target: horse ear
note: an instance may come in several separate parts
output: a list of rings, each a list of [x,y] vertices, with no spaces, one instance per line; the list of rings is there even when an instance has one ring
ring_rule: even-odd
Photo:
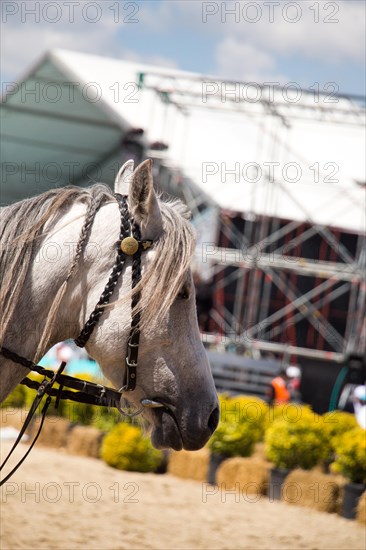
[[[131,182],[129,192],[129,204],[132,215],[135,220],[140,226],[143,238],[155,239],[160,235],[163,229],[162,218],[158,201],[153,187],[152,160],[149,159],[140,164],[132,174]]]
[[[123,164],[116,176],[114,184],[114,192],[122,195],[126,195],[128,194],[131,178],[134,168],[134,160],[129,160]]]

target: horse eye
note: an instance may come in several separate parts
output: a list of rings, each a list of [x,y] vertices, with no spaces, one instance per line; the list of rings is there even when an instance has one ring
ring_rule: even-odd
[[[179,293],[177,296],[177,299],[184,300],[188,300],[189,298],[189,293],[187,289],[188,288],[183,288]]]

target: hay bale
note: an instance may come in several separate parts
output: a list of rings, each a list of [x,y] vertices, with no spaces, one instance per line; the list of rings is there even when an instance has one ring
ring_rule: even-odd
[[[68,433],[72,428],[72,424],[65,418],[54,416],[48,416],[45,420],[41,433],[36,444],[57,448],[65,447],[66,445]],[[40,419],[38,416],[33,423],[31,429],[31,439],[35,436],[38,430],[40,423]]]
[[[270,464],[262,459],[254,457],[246,458],[236,457],[227,460],[220,465],[216,477],[218,486],[227,490],[236,489],[242,493],[260,495],[265,494],[268,484]]]
[[[103,437],[103,432],[91,426],[76,426],[70,432],[67,439],[66,450],[70,453],[76,455],[96,458],[100,458],[100,448]]]
[[[366,491],[361,495],[356,511],[356,521],[364,525],[366,524]]]
[[[258,442],[255,444],[254,451],[252,457],[252,458],[256,458],[261,460],[266,461],[266,451],[264,442]]]
[[[294,504],[314,509],[320,511],[332,513],[337,511],[341,484],[337,476],[325,474],[315,470],[308,471],[297,469],[289,473],[282,487],[282,500],[290,504]]]
[[[203,482],[207,480],[207,476],[210,457],[210,452],[206,447],[198,451],[187,451],[171,452],[168,463],[168,473],[180,478],[186,479],[190,479]]]

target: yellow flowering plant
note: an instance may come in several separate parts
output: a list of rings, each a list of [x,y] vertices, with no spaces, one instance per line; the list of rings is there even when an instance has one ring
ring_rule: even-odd
[[[1,408],[21,408],[26,405],[27,391],[28,388],[22,385],[18,385],[7,397],[0,405]]]
[[[213,454],[229,457],[238,456],[245,457],[250,456],[253,452],[257,439],[255,431],[246,423],[242,423],[220,422],[218,427],[209,441],[208,445]]]
[[[134,425],[122,422],[113,427],[103,440],[101,451],[101,457],[108,465],[121,470],[144,472],[155,472],[160,465],[163,459],[163,455],[161,451],[155,449],[148,438],[144,436],[140,428]]]
[[[301,417],[306,416],[313,414],[311,407],[308,405],[290,402],[291,403],[285,403],[277,404],[271,407],[268,407],[268,410],[266,420],[266,429],[268,429],[273,423],[279,419],[285,420],[290,423],[296,423]]]
[[[227,398],[226,402],[222,403],[221,410],[221,419],[224,420],[235,421],[235,423],[246,424],[255,432],[255,437],[256,441],[262,440],[264,436],[266,425],[269,407],[264,401],[257,397],[253,396],[238,395]]]
[[[329,439],[324,429],[324,423],[321,417],[309,409],[305,408],[301,411],[301,415],[296,421],[283,418],[282,416],[273,421],[272,425],[266,430],[265,441],[266,453],[267,457],[277,468],[284,469],[288,469],[301,468],[307,470],[312,468],[329,455]]]
[[[253,453],[255,443],[259,441],[263,438],[266,422],[266,417],[268,406],[263,401],[256,397],[239,395],[230,397],[226,395],[220,395],[220,422],[218,427],[209,441],[208,445],[213,454],[229,457],[238,456],[247,457]]]
[[[328,412],[323,415],[324,424],[324,428],[330,440],[333,449],[333,440],[337,439],[341,435],[357,427],[358,425],[357,421],[354,415],[350,413],[342,411],[337,410]]]
[[[342,474],[352,482],[357,483],[366,484],[366,431],[359,427],[357,427],[333,439],[336,459],[332,464],[331,469],[333,472]]]

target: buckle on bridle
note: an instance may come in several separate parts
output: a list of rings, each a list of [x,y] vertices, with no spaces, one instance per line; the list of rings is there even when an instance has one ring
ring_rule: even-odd
[[[102,389],[101,390],[99,398],[99,405],[102,405],[102,400],[103,400],[106,393],[106,388],[104,386],[100,386],[100,385],[98,386]]]
[[[138,251],[140,252],[145,251],[151,247],[154,241],[148,239],[146,240],[137,240],[134,236],[129,236],[124,238],[121,242],[120,247],[122,252],[127,255],[131,256],[135,255]]]
[[[66,366],[66,362],[62,362],[52,378],[48,382],[47,378],[44,379],[40,385],[37,391],[37,396],[40,398],[44,396],[47,392],[49,390],[53,387],[54,383],[57,382],[59,377],[62,373]]]

